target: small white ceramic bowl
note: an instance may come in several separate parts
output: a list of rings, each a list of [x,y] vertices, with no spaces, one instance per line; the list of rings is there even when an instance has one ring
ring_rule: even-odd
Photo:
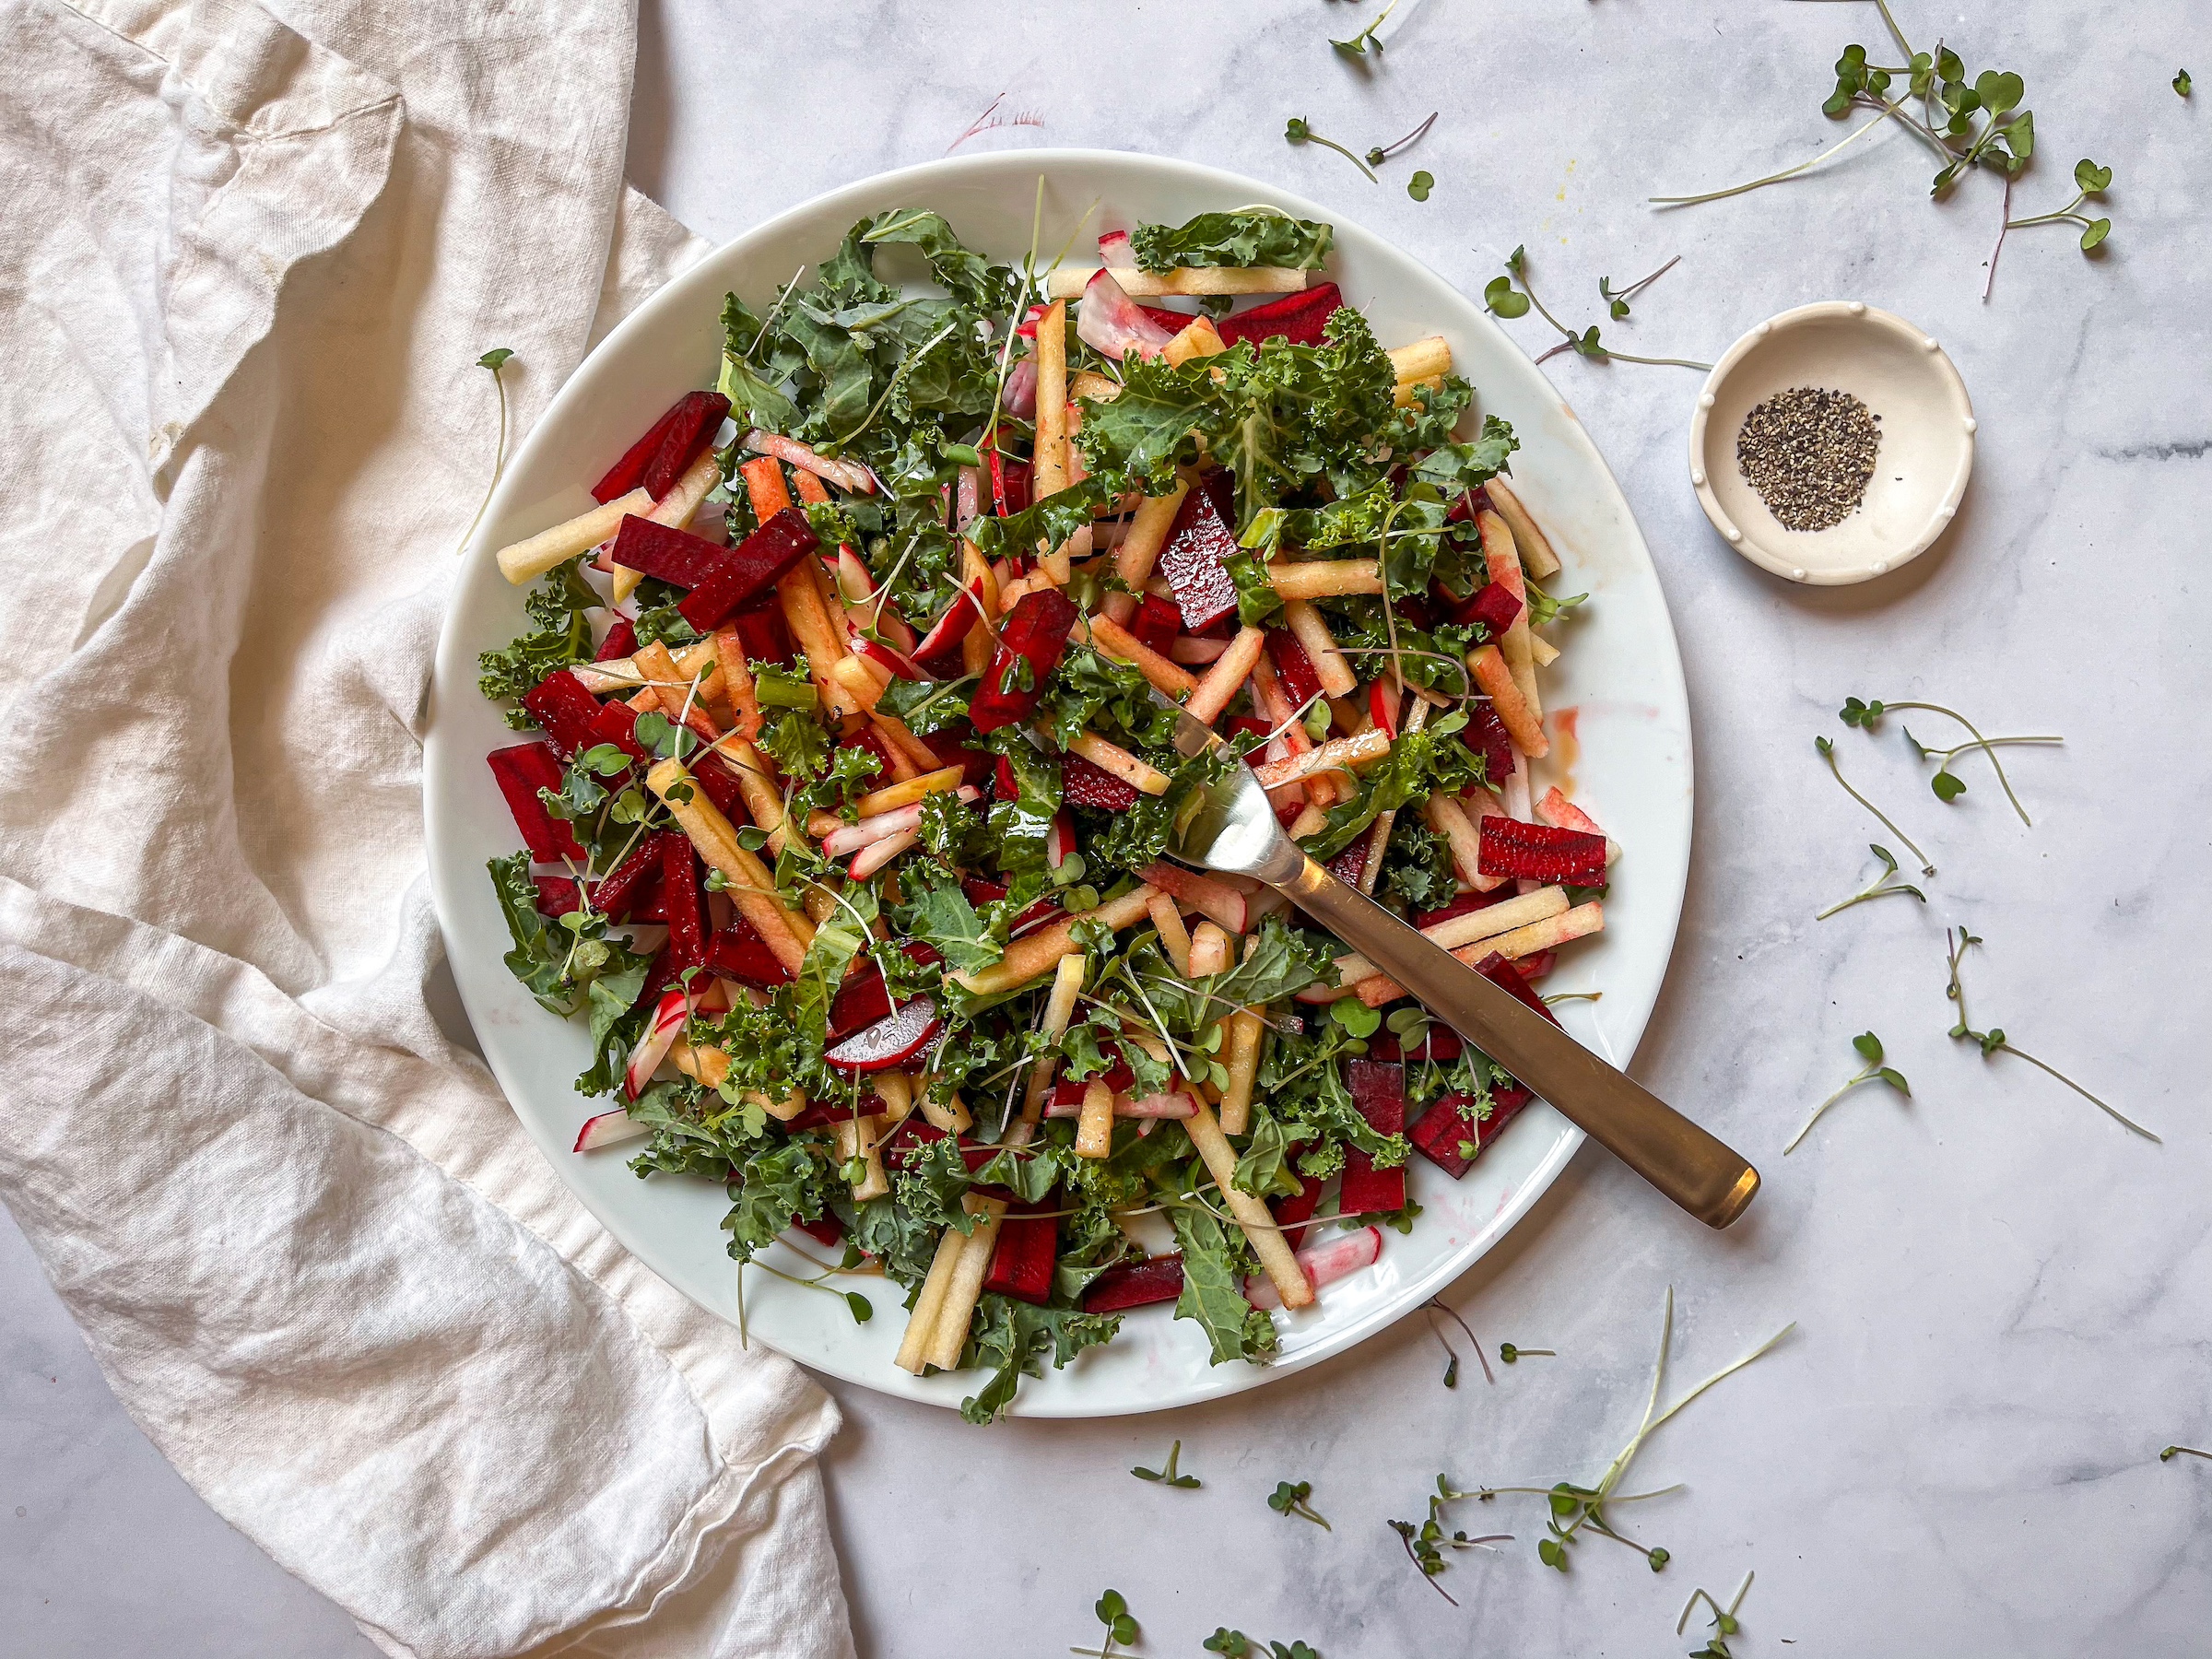
[[[1706,514],[1732,547],[1764,569],[1793,581],[1819,586],[1859,582],[1895,570],[1930,547],[1956,513],[1971,472],[1976,423],[1964,382],[1937,342],[1901,318],[1857,301],[1824,301],[1793,309],[1759,324],[1734,344],[1709,374],[1693,413],[1689,446],[1690,479]],[[1859,510],[1826,531],[1793,531],[1781,524],[1742,476],[1735,458],[1736,437],[1748,411],[1778,392],[1797,387],[1850,392],[1880,418],[1881,440],[1874,475]]]

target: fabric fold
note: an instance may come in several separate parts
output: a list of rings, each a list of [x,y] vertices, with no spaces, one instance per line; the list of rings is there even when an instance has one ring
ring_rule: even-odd
[[[13,654],[0,669],[11,785],[0,794],[0,992],[27,1015],[0,1084],[0,1189],[125,1407],[212,1506],[398,1655],[843,1655],[852,1650],[813,1457],[837,1425],[834,1406],[794,1367],[693,1306],[619,1248],[534,1148],[482,1065],[440,1032],[423,994],[440,950],[423,877],[420,742],[436,627],[462,531],[493,472],[501,394],[519,433],[605,330],[702,247],[620,178],[635,20],[623,0],[517,12],[490,2],[423,9],[395,0],[0,0],[12,95],[0,105],[2,420],[27,439],[0,505]],[[513,351],[497,384],[476,359],[494,346]]]

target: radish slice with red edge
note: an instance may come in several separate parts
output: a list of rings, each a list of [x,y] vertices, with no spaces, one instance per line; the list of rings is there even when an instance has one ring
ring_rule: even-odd
[[[650,1124],[632,1118],[624,1111],[617,1110],[594,1115],[582,1125],[572,1148],[573,1152],[582,1153],[602,1147],[643,1136],[650,1132]]]
[[[1317,1289],[1378,1261],[1382,1242],[1379,1227],[1370,1226],[1349,1234],[1341,1234],[1295,1252],[1295,1258],[1309,1282]],[[1282,1307],[1279,1294],[1265,1276],[1253,1276],[1245,1284],[1246,1300],[1253,1306],[1271,1310]]]
[[[881,641],[863,640],[858,646],[859,654],[883,667],[897,677],[922,682],[929,677],[912,657]]]
[[[830,1067],[851,1075],[863,1075],[898,1067],[918,1053],[937,1035],[942,1026],[934,999],[923,994],[895,1010],[891,1015],[825,1052],[824,1060]]]
[[[1077,324],[1077,337],[1105,356],[1120,362],[1132,348],[1147,360],[1158,355],[1175,335],[1152,319],[1104,268],[1091,276],[1081,298]]]
[[[640,1096],[681,1034],[689,1013],[684,991],[673,988],[662,996],[650,1025],[629,1058],[624,1081],[625,1098],[634,1100]]]
[[[1056,814],[1047,832],[1044,848],[1049,868],[1055,870],[1060,868],[1068,855],[1076,850],[1075,831],[1065,812]]]
[[[1036,407],[1037,371],[1034,358],[1025,357],[1017,361],[1009,371],[1003,393],[1002,406],[1007,414],[1017,419],[1029,420],[1034,418]]]
[[[925,665],[957,648],[982,615],[982,579],[979,576],[970,582],[915,647],[912,654],[916,663]]]

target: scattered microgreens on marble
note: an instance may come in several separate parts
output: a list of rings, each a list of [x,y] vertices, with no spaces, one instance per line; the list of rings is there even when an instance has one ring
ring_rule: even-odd
[[[499,416],[498,436],[495,448],[495,465],[484,496],[456,549],[456,554],[465,550],[477,529],[503,473],[508,425],[508,408],[501,370],[513,355],[512,348],[500,347],[488,351],[477,360],[477,365],[490,371],[495,383]]]
[[[1133,1467],[1129,1473],[1141,1479],[1159,1483],[1171,1488],[1198,1488],[1202,1483],[1198,1477],[1178,1472],[1181,1441],[1177,1440],[1172,1443],[1170,1455],[1162,1468],[1158,1470],[1138,1466]]]
[[[1365,155],[1370,166],[1380,167],[1388,159],[1417,143],[1431,129],[1441,112],[1432,111],[1417,127],[1401,138],[1387,145],[1371,147]]]
[[[1330,1523],[1314,1510],[1309,1501],[1312,1490],[1312,1482],[1302,1480],[1298,1482],[1280,1481],[1275,1492],[1266,1500],[1269,1508],[1285,1516],[1297,1516],[1333,1532]]]
[[[1500,1538],[1466,1539],[1463,1534],[1442,1535],[1442,1512],[1450,1504],[1470,1498],[1488,1502],[1505,1493],[1544,1497],[1549,1509],[1546,1536],[1538,1542],[1537,1554],[1542,1563],[1563,1572],[1569,1570],[1569,1548],[1585,1530],[1613,1539],[1641,1554],[1653,1571],[1662,1571],[1671,1558],[1665,1547],[1645,1546],[1625,1536],[1611,1524],[1610,1508],[1682,1490],[1680,1484],[1647,1492],[1624,1494],[1617,1490],[1645,1442],[1661,1427],[1712,1387],[1770,1352],[1794,1329],[1794,1321],[1736,1360],[1709,1377],[1663,1410],[1658,1407],[1673,1339],[1674,1296],[1670,1286],[1665,1299],[1661,1338],[1649,1396],[1639,1428],[1594,1486],[1560,1481],[1547,1487],[1520,1486],[1455,1489],[1445,1476],[1439,1475],[1436,1494],[1429,1500],[1429,1518],[1423,1524],[1394,1520],[1387,1524],[1400,1535],[1409,1558],[1431,1582],[1449,1566],[1441,1550],[1447,1542],[1456,1548],[1498,1542]]]
[[[1263,1641],[1225,1627],[1218,1627],[1214,1634],[1202,1642],[1203,1650],[1230,1659],[1323,1659],[1319,1653],[1301,1640],[1287,1643],[1279,1641]]]
[[[1361,157],[1344,146],[1315,133],[1302,117],[1293,116],[1288,119],[1285,132],[1286,141],[1293,147],[1316,144],[1342,155],[1362,172],[1372,182],[1379,182],[1376,174]]]
[[[1383,53],[1385,42],[1376,33],[1396,7],[1400,0],[1391,0],[1371,21],[1348,40],[1331,40],[1329,43],[1339,55],[1353,62],[1363,62],[1370,48],[1379,57]]]
[[[1813,159],[1745,183],[1696,194],[1648,198],[1656,206],[1686,206],[1737,195],[1804,174],[1824,163],[1884,122],[1895,121],[1926,147],[1941,164],[1931,183],[1930,195],[1940,199],[1966,172],[1987,167],[2005,179],[1998,252],[2008,229],[2069,220],[2084,226],[2081,244],[2086,253],[2101,244],[2111,230],[2110,219],[2090,220],[2076,212],[2085,196],[2098,194],[2110,180],[2109,171],[2085,159],[2075,170],[2084,193],[2059,212],[2014,220],[2010,211],[2011,186],[2029,166],[2034,152],[2034,117],[2022,104],[2026,89],[2020,75],[1988,69],[1971,77],[1959,53],[1939,42],[1934,52],[1913,50],[1884,0],[1875,0],[1888,31],[1908,62],[1893,66],[1871,62],[1865,45],[1848,45],[1834,65],[1836,82],[1821,109],[1830,119],[1844,120],[1854,111],[1872,112],[1872,119]],[[2103,177],[2093,188],[2084,182],[2085,175]],[[1997,253],[1992,252],[1989,281],[1993,284]],[[1890,96],[1901,80],[1902,97]],[[2186,94],[2178,76],[2175,88]]]
[[[1883,1046],[1877,1035],[1870,1030],[1852,1039],[1853,1046],[1865,1063],[1861,1069],[1815,1108],[1802,1127],[1784,1147],[1784,1156],[1794,1150],[1826,1112],[1847,1093],[1866,1083],[1878,1080],[1910,1099],[1910,1086],[1902,1074],[1885,1065]]]
[[[2131,1131],[2157,1144],[2163,1144],[2160,1136],[2131,1120],[2064,1073],[2011,1043],[2003,1030],[1994,1026],[1982,1032],[1970,1028],[1960,968],[1967,948],[1984,942],[1963,926],[1946,930],[1949,974],[1945,994],[1955,1005],[1959,1018],[1948,1033],[1953,1039],[1970,1040],[1979,1044],[1984,1060],[2002,1051],[2029,1063],[2090,1101]]]
[[[1539,365],[1559,352],[1570,349],[1587,359],[1709,370],[1712,364],[1687,359],[1640,356],[1613,350],[1602,344],[1598,326],[1592,324],[1580,334],[1557,319],[1535,294],[1528,277],[1525,246],[1517,246],[1505,262],[1507,275],[1494,278],[1485,289],[1485,307],[1501,319],[1512,320],[1526,315],[1532,306],[1563,338],[1535,359]],[[1622,293],[1634,293],[1671,267],[1673,261]]]
[[[2183,1454],[2212,1461],[2212,1452],[2177,1444],[2168,1446],[2160,1451],[2159,1455],[2161,1462],[2171,1462],[2175,1456]]]
[[[1899,873],[1899,865],[1894,855],[1880,844],[1869,843],[1869,849],[1884,866],[1883,874],[1871,884],[1858,892],[1816,913],[1816,920],[1825,920],[1854,905],[1889,896],[1909,895],[1925,904],[1926,897],[1921,888],[1909,883],[1895,880]]]
[[[1069,1652],[1088,1659],[1112,1659],[1118,1644],[1124,1649],[1138,1639],[1139,1625],[1128,1610],[1126,1601],[1118,1591],[1108,1588],[1094,1605],[1094,1612],[1107,1631],[1102,1648],[1091,1649],[1071,1646]]]
[[[1747,1571],[1746,1578],[1724,1609],[1711,1594],[1700,1586],[1693,1590],[1677,1622],[1677,1634],[1681,1635],[1699,1600],[1703,1599],[1712,1610],[1712,1625],[1715,1632],[1704,1647],[1692,1653],[1688,1659],[1732,1659],[1724,1640],[1738,1633],[1741,1625],[1736,1615],[1753,1582],[1755,1574]]]
[[[2180,97],[2187,99],[2192,96],[2193,83],[2190,72],[2185,68],[2182,68],[2174,76],[2171,83],[2173,88]]]
[[[1611,318],[1616,321],[1627,319],[1630,314],[1630,301],[1679,262],[1681,256],[1677,254],[1671,258],[1655,271],[1618,290],[1611,288],[1609,276],[1601,276],[1599,287],[1601,298],[1606,301]]]
[[[1986,302],[1993,288],[1998,260],[2010,229],[2065,222],[2082,226],[2078,245],[2086,255],[2102,246],[2112,228],[2110,217],[2090,218],[2079,210],[2091,196],[2100,200],[2112,180],[2112,170],[2086,157],[2078,160],[2073,172],[2078,193],[2061,209],[2019,218],[2010,218],[2012,177],[2006,179],[2003,220],[1996,243],[1987,263],[1983,300]]]
[[[1921,863],[1921,873],[1925,877],[1932,877],[1937,872],[1924,853],[1900,828],[1844,778],[1835,757],[1832,741],[1823,735],[1816,737],[1816,749],[1827,762],[1839,785],[1902,841]]]
[[[1494,1385],[1496,1380],[1484,1355],[1481,1344],[1461,1315],[1442,1303],[1440,1298],[1432,1298],[1422,1306],[1429,1314],[1431,1331],[1447,1354],[1448,1361],[1442,1382],[1447,1388],[1456,1388],[1460,1359],[1446,1336],[1436,1325],[1436,1315],[1441,1314],[1455,1323],[1470,1342],[1488,1382]]]
[[[1427,1520],[1419,1524],[1392,1519],[1385,1524],[1398,1535],[1406,1556],[1441,1596],[1456,1607],[1458,1601],[1435,1580],[1451,1565],[1442,1553],[1446,1549],[1487,1548],[1513,1540],[1514,1535],[1489,1535],[1470,1538],[1463,1530],[1445,1535],[1441,1521],[1445,1505],[1471,1495],[1454,1490],[1444,1475],[1438,1475],[1436,1493],[1429,1498]]]
[[[1514,1364],[1524,1358],[1543,1357],[1556,1357],[1556,1350],[1520,1347],[1509,1342],[1500,1345],[1500,1360],[1507,1365]]]
[[[1966,793],[1966,783],[1949,769],[1956,757],[1977,749],[1986,754],[2006,796],[2024,825],[2032,827],[2032,821],[2013,789],[1996,750],[2003,746],[2047,746],[2064,743],[2064,737],[2052,735],[1985,737],[1969,718],[1950,708],[1924,701],[1899,701],[1865,700],[1848,696],[1838,715],[1845,724],[1873,733],[1885,713],[1913,710],[1936,713],[1953,720],[1970,733],[1971,740],[1946,749],[1924,745],[1906,732],[1907,738],[1922,759],[1936,759],[1940,770],[1931,780],[1932,792],[1947,804]]]

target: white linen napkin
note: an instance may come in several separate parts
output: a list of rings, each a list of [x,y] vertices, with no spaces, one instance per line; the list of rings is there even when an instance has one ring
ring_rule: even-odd
[[[440,946],[422,877],[419,746],[431,649],[458,540],[488,480],[499,418],[483,351],[513,347],[504,379],[521,429],[618,314],[700,252],[698,241],[621,182],[634,22],[623,0],[416,6],[400,0],[0,0],[0,559],[10,616],[0,666],[0,987],[12,1029],[0,1079],[0,1191],[133,1418],[216,1509],[397,1654],[841,1655],[853,1651],[813,1456],[836,1427],[835,1406],[794,1368],[692,1306],[618,1247],[532,1148],[483,1067],[443,1039],[424,1001]]]

